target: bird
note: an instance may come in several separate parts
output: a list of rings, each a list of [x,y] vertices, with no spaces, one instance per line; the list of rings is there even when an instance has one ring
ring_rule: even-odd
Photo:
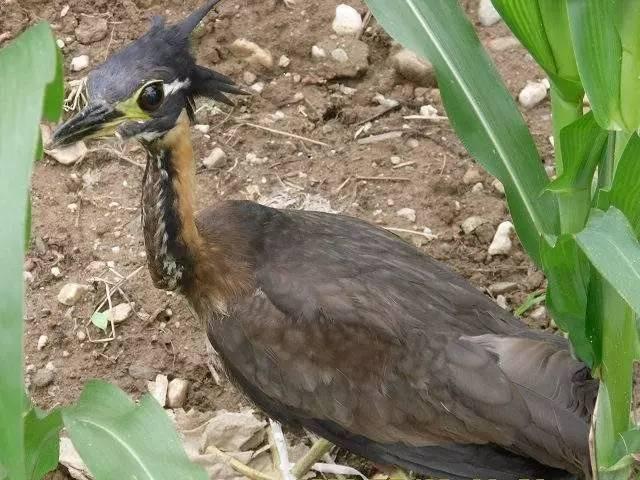
[[[188,42],[192,31],[220,0],[209,0],[181,21],[171,24],[156,16],[149,30],[91,71],[87,80],[88,105],[57,128],[52,138],[56,145],[67,145],[83,139],[116,137],[140,142],[148,154],[142,183],[141,218],[148,268],[155,287],[183,294],[200,321],[232,382],[270,417],[286,425],[303,427],[334,444],[381,465],[391,466],[434,478],[464,479],[591,478],[588,438],[598,385],[586,365],[572,356],[567,339],[549,332],[533,330],[444,265],[385,229],[350,216],[308,211],[280,210],[249,201],[227,200],[197,211],[194,195],[195,166],[190,133],[195,103],[201,96],[229,104],[229,96],[245,93],[229,77],[196,63]]]

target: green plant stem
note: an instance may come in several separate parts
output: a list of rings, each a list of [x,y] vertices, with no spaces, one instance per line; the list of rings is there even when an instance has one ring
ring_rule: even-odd
[[[578,119],[583,115],[582,104],[582,98],[572,101],[565,100],[556,86],[552,84],[551,89],[552,126],[553,126],[556,175],[560,175],[563,171],[563,167],[561,137],[560,133],[562,129]],[[590,197],[589,192],[579,191],[566,195],[558,195],[558,203],[560,222],[560,228],[562,233],[574,233],[580,230],[584,225],[584,221],[590,207]]]
[[[582,98],[572,101],[568,101],[564,99],[555,85],[551,84],[551,96],[552,121],[555,156],[556,175],[560,175],[563,170],[561,139],[560,133],[563,128],[572,123],[583,115],[583,109]]]

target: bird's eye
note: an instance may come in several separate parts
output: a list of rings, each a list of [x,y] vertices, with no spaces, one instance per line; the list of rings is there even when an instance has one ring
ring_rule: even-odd
[[[164,98],[164,91],[161,82],[155,82],[144,87],[138,97],[137,103],[141,109],[147,112],[151,112],[156,110],[161,105]]]

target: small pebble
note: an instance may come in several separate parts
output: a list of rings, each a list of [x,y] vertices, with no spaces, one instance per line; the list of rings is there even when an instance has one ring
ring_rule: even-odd
[[[50,271],[51,271],[51,273],[54,277],[59,278],[63,276],[59,267],[52,267]]]
[[[547,89],[542,82],[528,82],[526,86],[522,89],[518,96],[518,99],[521,105],[526,108],[532,108],[537,105],[545,99],[547,94]]]
[[[461,223],[461,227],[464,233],[468,235],[477,229],[481,225],[487,222],[486,220],[481,217],[477,216],[471,216],[466,219]]]
[[[392,63],[394,68],[398,74],[420,86],[425,87],[435,87],[437,83],[434,69],[431,64],[413,52],[407,49],[402,49],[392,57]]]
[[[405,219],[413,223],[415,223],[416,219],[416,213],[414,209],[405,207],[398,210],[396,213],[397,216]]]
[[[203,164],[207,169],[219,168],[225,165],[227,161],[227,156],[225,152],[219,147],[215,147],[207,157],[203,160]]]
[[[243,38],[235,40],[229,47],[232,53],[237,56],[244,59],[246,62],[255,66],[262,67],[266,69],[271,69],[273,66],[273,58],[270,52],[262,48],[255,43]]]
[[[38,340],[37,345],[37,350],[40,351],[43,349],[44,349],[48,342],[48,336],[46,335],[41,335]]]
[[[529,314],[530,318],[537,322],[543,322],[547,320],[547,310],[545,306],[540,306],[536,308]]]
[[[361,31],[363,24],[362,19],[357,10],[350,6],[345,4],[341,4],[336,7],[335,17],[332,23],[332,28],[335,33],[339,35],[356,35]]]
[[[500,15],[493,5],[491,0],[480,0],[478,8],[478,17],[481,24],[486,27],[491,26],[495,24],[501,20]]]
[[[288,67],[289,66],[291,62],[290,58],[285,55],[283,55],[279,58],[278,65],[279,67],[284,68]]]
[[[493,184],[491,184],[495,191],[502,195],[506,194],[505,193],[505,190],[503,184],[498,179],[494,179],[492,183]]]
[[[210,125],[206,124],[197,124],[193,126],[195,129],[204,134],[208,133],[210,129]]]
[[[472,167],[467,170],[463,176],[463,183],[468,184],[475,184],[482,181],[482,177],[478,168],[474,167]]]
[[[248,85],[251,85],[255,83],[257,79],[257,77],[253,72],[249,71],[245,71],[243,74],[243,78],[244,82]]]
[[[477,182],[472,188],[472,192],[474,193],[478,193],[483,191],[484,189],[482,182]]]
[[[505,310],[509,310],[509,308],[506,297],[503,295],[498,295],[496,298],[496,302],[499,306]]]
[[[392,156],[391,158],[390,156],[390,161],[393,165],[397,165],[401,163],[401,158],[398,156]]]
[[[72,58],[70,66],[72,71],[77,72],[81,71],[85,69],[89,66],[89,62],[90,62],[88,55],[81,55],[76,57]]]
[[[56,43],[58,47],[58,48],[62,49],[65,47],[65,43],[64,40],[60,39],[58,39],[57,38]]]
[[[251,85],[250,89],[257,93],[258,94],[262,93],[264,90],[265,86],[264,82],[257,82],[252,85]]]
[[[45,368],[42,368],[37,370],[33,376],[32,381],[32,385],[38,388],[42,388],[47,386],[53,383],[54,378],[55,374],[53,370]]]
[[[517,47],[521,44],[515,37],[511,36],[507,36],[503,37],[499,37],[491,40],[488,44],[489,48],[494,51],[503,51],[512,49]]]
[[[512,242],[510,236],[514,229],[513,225],[510,221],[505,221],[500,224],[497,229],[492,242],[488,249],[489,255],[506,255],[510,253],[512,246]]]
[[[184,406],[187,396],[188,392],[189,382],[186,380],[178,378],[174,378],[168,385],[167,398],[167,406],[171,408],[180,408]]]
[[[116,324],[124,321],[132,314],[133,308],[130,303],[121,303],[106,311],[108,320]]]
[[[337,48],[331,51],[331,55],[333,59],[340,63],[344,63],[348,61],[349,59],[347,54],[345,50],[341,48]]]
[[[85,341],[86,337],[86,335],[84,331],[80,330],[79,329],[76,333],[77,339],[82,342]]]
[[[313,45],[311,49],[311,57],[317,60],[326,58],[326,54],[325,50],[316,45]],[[294,82],[295,80],[295,75],[294,77]]]
[[[70,354],[68,351],[64,350],[63,350],[62,354],[63,358],[67,358],[71,355]]]
[[[412,149],[418,148],[420,144],[418,140],[414,138],[412,138],[407,141],[407,146]]]
[[[148,381],[147,386],[148,390],[155,399],[163,408],[166,404],[168,387],[169,383],[166,375],[157,374],[155,381]]]

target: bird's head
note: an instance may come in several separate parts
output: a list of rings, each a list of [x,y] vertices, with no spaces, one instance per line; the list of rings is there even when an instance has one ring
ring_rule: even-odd
[[[190,50],[190,36],[195,27],[220,0],[210,0],[180,23],[168,26],[162,17],[155,17],[150,30],[141,37],[110,57],[89,74],[87,83],[88,105],[81,111],[69,119],[54,132],[53,141],[55,145],[67,145],[84,139],[117,136],[123,139],[134,138],[151,141],[162,137],[175,126],[183,109],[193,118],[193,98],[200,96],[208,97],[230,104],[224,93],[242,93],[229,78],[214,71],[196,64]]]

